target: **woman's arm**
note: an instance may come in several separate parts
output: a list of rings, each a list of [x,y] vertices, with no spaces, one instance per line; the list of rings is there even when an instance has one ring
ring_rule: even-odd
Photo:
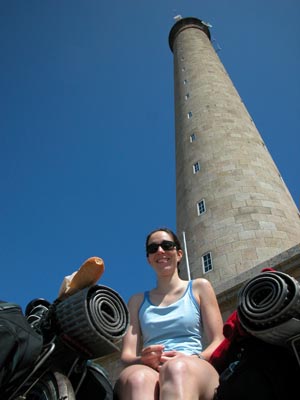
[[[136,294],[131,297],[128,303],[129,314],[130,316],[130,321],[128,329],[123,339],[121,355],[121,361],[128,365],[140,363],[141,358],[139,354],[141,343],[141,334],[138,314],[139,308],[143,300],[143,294]]]
[[[203,328],[208,342],[206,347],[202,354],[202,355],[208,361],[215,348],[224,340],[223,331],[223,323],[221,314],[215,293],[213,288],[211,284],[208,280],[201,278],[194,280],[193,290],[195,294],[197,294],[200,301],[201,314],[203,323]]]
[[[128,365],[137,364],[141,364],[146,365],[156,370],[160,363],[161,356],[163,352],[164,347],[161,345],[156,345],[148,346],[147,348],[141,349],[141,340],[142,342],[140,327],[138,311],[143,300],[143,294],[134,295],[129,301],[128,306],[130,317],[130,322],[129,327],[125,336],[124,336],[121,355],[121,360],[124,364]]]

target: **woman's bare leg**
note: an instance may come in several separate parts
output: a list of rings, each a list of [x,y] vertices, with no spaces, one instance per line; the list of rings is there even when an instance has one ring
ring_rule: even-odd
[[[163,365],[160,371],[160,400],[213,400],[215,390],[219,384],[219,376],[216,370],[207,362],[190,356],[176,357]]]
[[[143,365],[133,365],[124,369],[121,373],[117,382],[115,386],[115,390],[118,396],[118,400],[159,400],[159,395],[158,378],[159,374],[153,369],[147,366]]]

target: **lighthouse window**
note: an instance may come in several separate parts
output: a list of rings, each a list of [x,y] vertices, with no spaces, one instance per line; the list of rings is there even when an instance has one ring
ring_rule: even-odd
[[[185,96],[185,100],[187,100],[189,98],[189,94],[188,92]]]
[[[196,136],[195,133],[192,133],[190,136],[190,141],[191,143],[196,140]]]
[[[189,120],[190,119],[192,118],[192,113],[190,110],[187,115]]]
[[[185,79],[183,82],[184,86],[185,85],[187,84],[187,80]]]
[[[200,171],[200,164],[201,163],[197,162],[193,164],[193,173],[195,174]]]
[[[197,203],[197,207],[198,215],[200,215],[206,212],[205,200],[203,199]]]
[[[213,267],[212,261],[212,257],[211,252],[208,252],[202,256],[202,264],[203,272],[204,274],[209,272],[212,271]]]

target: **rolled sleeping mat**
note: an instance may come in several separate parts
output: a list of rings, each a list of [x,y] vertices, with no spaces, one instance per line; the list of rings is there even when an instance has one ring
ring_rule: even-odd
[[[82,357],[86,359],[95,359],[120,350],[118,343],[125,334],[127,330],[129,322],[129,312],[126,304],[122,298],[117,292],[110,288],[102,285],[96,285],[85,289],[76,293],[57,304],[55,312],[56,321],[59,332],[59,336],[62,341],[78,353]]]
[[[238,306],[237,308],[238,316],[242,325],[247,332],[267,342],[281,345],[285,345],[288,340],[300,333],[300,286],[298,281],[289,275],[278,271],[272,272],[263,272],[248,281],[242,288],[238,294]]]

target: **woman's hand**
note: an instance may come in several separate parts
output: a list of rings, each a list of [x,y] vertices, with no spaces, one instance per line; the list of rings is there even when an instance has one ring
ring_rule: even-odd
[[[161,363],[161,358],[163,353],[164,347],[163,345],[152,345],[142,349],[141,354],[141,363],[150,367],[156,370],[157,370]]]
[[[168,351],[164,352],[164,346],[162,345],[152,345],[142,349],[141,354],[141,363],[150,367],[156,370],[157,371],[159,371],[162,365],[166,362],[170,360],[175,357],[185,356],[186,355],[182,353],[177,351]]]
[[[160,359],[160,365],[158,367],[158,371],[159,371],[163,364],[168,361],[174,358],[175,357],[179,357],[186,356],[186,355],[180,352],[176,351],[165,351],[167,352],[163,352]]]

